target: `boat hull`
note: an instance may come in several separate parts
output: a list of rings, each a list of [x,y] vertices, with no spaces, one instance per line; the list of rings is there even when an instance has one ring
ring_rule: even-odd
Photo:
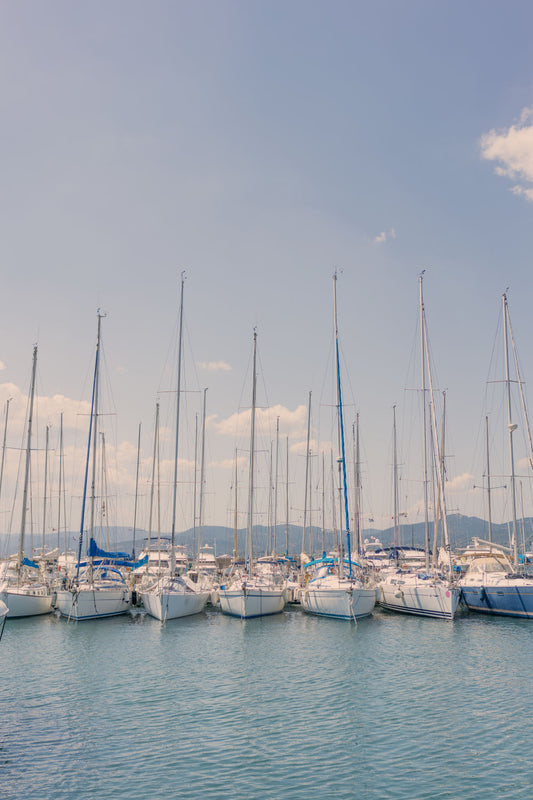
[[[83,620],[101,618],[119,615],[127,612],[131,606],[131,599],[129,591],[123,588],[89,588],[81,587],[76,590],[58,590],[56,597],[56,607],[65,618],[76,620]]]
[[[301,593],[300,600],[302,606],[306,612],[316,615],[349,620],[367,616],[372,613],[376,600],[376,591],[372,588],[341,586],[335,587],[313,586],[312,580]]]
[[[411,581],[401,579],[386,581],[378,585],[378,602],[383,608],[401,613],[452,620],[457,610],[461,593],[459,588],[444,584],[421,580]]]
[[[219,591],[219,599],[221,611],[226,615],[246,619],[277,614],[283,611],[285,604],[285,595],[282,590],[265,588],[250,588],[228,589],[221,587]]]
[[[41,587],[27,590],[23,586],[19,589],[13,587],[6,590],[0,595],[0,599],[5,603],[8,609],[7,618],[16,618],[48,614],[52,612],[52,595],[45,587]]]
[[[495,615],[519,617],[533,619],[533,583],[521,584],[517,582],[505,586],[501,585],[493,586],[484,585],[462,587],[462,597],[465,604],[472,611]]]
[[[176,592],[161,590],[163,591],[152,591],[142,592],[141,595],[145,609],[150,616],[163,621],[197,614],[203,611],[210,596],[210,591],[189,592]]]

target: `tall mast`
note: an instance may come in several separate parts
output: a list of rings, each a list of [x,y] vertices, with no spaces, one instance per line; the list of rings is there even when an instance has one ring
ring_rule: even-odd
[[[340,458],[339,472],[342,464],[342,489],[339,485],[339,492],[344,494],[344,504],[347,554],[349,571],[349,576],[352,576],[351,548],[349,518],[346,466],[342,396],[340,374],[340,365],[339,342],[337,316],[337,304],[336,291],[337,273],[335,272],[333,277],[334,299],[334,315],[335,347],[337,382],[338,431]],[[341,549],[340,567],[342,573],[342,547]]]
[[[279,463],[279,424],[280,418],[278,415],[276,425],[276,444],[275,467],[275,477],[274,500],[274,516],[273,539],[273,551],[275,555],[277,551],[277,526],[278,504],[278,485]]]
[[[251,578],[252,572],[253,546],[253,522],[254,500],[254,473],[255,451],[255,425],[256,403],[256,363],[257,333],[254,328],[253,339],[253,358],[252,391],[251,423],[250,442],[249,484],[248,514],[247,521],[247,547],[248,569]]]
[[[236,447],[235,452],[234,484],[234,541],[233,558],[234,564],[237,560],[238,552],[238,471],[237,456],[238,452]]]
[[[286,440],[286,554],[288,557],[289,539],[289,438],[287,435]]]
[[[202,427],[200,475],[200,488],[198,528],[198,551],[197,556],[199,557],[201,542],[203,542],[203,502],[205,478],[205,438],[206,416],[206,400],[207,388],[205,388],[203,394],[203,404]]]
[[[421,340],[421,368],[423,419],[423,463],[424,521],[424,536],[425,562],[426,570],[429,570],[429,528],[428,505],[428,464],[427,441],[427,424],[426,401],[426,350],[425,327],[424,305],[423,296],[423,277],[425,269],[419,277],[420,330]]]
[[[1,497],[1,492],[3,480],[4,467],[5,459],[6,443],[7,429],[9,409],[9,405],[12,399],[13,398],[8,398],[6,402],[5,411],[5,418],[3,438],[2,455],[1,459],[0,472],[0,495]]]
[[[24,556],[24,542],[26,522],[26,513],[27,507],[31,457],[31,448],[34,400],[37,357],[37,344],[33,348],[32,371],[29,404],[26,452],[24,481],[23,498],[20,538],[18,560],[18,570],[20,571],[21,566]]]
[[[485,417],[486,439],[486,453],[487,485],[488,514],[488,539],[492,544],[492,519],[491,496],[490,467],[489,442],[489,435],[488,416]]]
[[[102,315],[99,308],[97,311],[97,336],[92,393],[89,431],[88,435],[86,461],[83,490],[79,538],[78,545],[78,553],[76,573],[76,585],[79,580],[79,571],[80,567],[84,528],[89,467],[92,439],[96,439],[96,417],[95,413],[97,406],[98,383],[100,340],[100,332]],[[93,487],[94,485],[94,476],[93,478]]]
[[[513,434],[517,427],[512,421],[509,356],[508,343],[508,334],[509,316],[506,293],[502,295],[503,311],[504,348],[506,379],[507,408],[508,416],[509,450],[511,477],[512,522],[511,544],[513,555],[513,561],[516,569],[518,565],[518,549],[516,528],[517,524],[515,472],[514,459]]]
[[[175,441],[174,464],[173,489],[171,542],[173,548],[175,544],[176,510],[177,500],[177,480],[178,458],[179,427],[180,407],[181,377],[182,347],[183,308],[183,298],[184,292],[185,272],[182,270],[181,277],[180,304],[179,325],[178,352],[177,394],[176,411],[176,418]]]
[[[45,459],[44,482],[43,511],[43,530],[42,534],[43,538],[42,540],[43,556],[45,551],[45,538],[47,511],[48,467],[49,436],[49,425],[46,426],[45,447]]]
[[[397,547],[399,543],[399,527],[398,522],[399,518],[398,485],[398,474],[397,451],[397,439],[396,416],[396,404],[393,407],[393,514],[394,536],[394,546]]]
[[[310,390],[308,400],[307,430],[306,449],[305,488],[304,507],[303,533],[302,538],[302,552],[305,552],[306,548],[307,528],[308,496],[309,498],[309,476],[310,446],[310,432],[311,410],[311,401],[312,393]]]
[[[196,522],[197,518],[196,514],[197,504],[197,483],[198,461],[198,412],[195,415],[195,439],[194,462],[193,498],[193,530],[192,549],[193,557],[199,551],[199,547],[197,547],[197,531]]]
[[[357,548],[357,553],[362,554],[363,550],[361,524],[362,515],[361,502],[361,482],[360,459],[360,443],[359,420],[359,412],[357,412],[353,430],[354,440],[354,528],[355,544]]]
[[[152,469],[151,482],[149,515],[148,538],[148,551],[151,546],[151,536],[153,528],[153,513],[154,495],[156,479],[156,465],[158,457],[159,437],[159,402],[156,402],[153,449]]]
[[[97,343],[96,354],[94,395],[93,414],[93,442],[91,491],[90,504],[90,539],[94,538],[95,516],[96,486],[96,478],[97,456],[98,434],[99,396],[99,368],[101,340],[101,316],[98,312]]]
[[[57,539],[57,546],[59,553],[60,551],[61,514],[62,493],[63,485],[63,412],[61,412],[60,417],[59,453],[59,465],[58,498],[58,516]]]
[[[134,561],[135,559],[135,551],[136,529],[137,517],[138,495],[139,474],[141,439],[141,431],[142,423],[139,423],[138,430],[138,444],[137,451],[136,474],[135,496],[134,507],[133,534],[132,555]]]

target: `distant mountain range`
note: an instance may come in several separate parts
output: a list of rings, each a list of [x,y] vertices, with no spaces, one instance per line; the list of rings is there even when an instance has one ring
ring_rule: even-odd
[[[448,529],[452,548],[463,547],[469,544],[473,537],[488,539],[488,521],[475,517],[469,517],[452,513],[448,518]],[[288,532],[288,553],[299,555],[303,547],[309,555],[322,553],[322,530],[314,527],[307,531],[305,546],[302,540],[303,530],[300,526],[290,525]],[[204,526],[202,543],[213,546],[217,555],[232,554],[234,546],[234,532],[231,528],[220,526]],[[109,528],[109,549],[132,552],[132,529],[124,527]],[[424,543],[424,522],[400,526],[400,544],[422,547]],[[254,552],[259,555],[274,550],[272,531],[264,526],[256,526],[254,530]],[[529,551],[533,549],[533,517],[518,521],[518,534],[519,550],[524,548]],[[364,538],[376,537],[386,546],[394,543],[394,528],[390,527],[384,530],[364,529]],[[508,545],[510,537],[510,524],[496,524],[492,523],[492,538],[495,543]],[[176,534],[176,544],[184,545],[190,553],[195,549],[197,532],[191,529]],[[18,544],[18,535],[0,535],[0,550],[4,555],[6,548],[11,553],[16,551]],[[278,554],[287,551],[287,537],[285,525],[277,525],[275,547]],[[61,548],[64,549],[65,537],[71,550],[76,550],[79,534],[74,532],[61,533]],[[145,531],[136,531],[135,552],[139,555],[147,535]],[[243,554],[246,531],[242,528],[238,532],[238,551]],[[57,544],[57,533],[45,536],[46,548],[54,548]],[[325,548],[329,551],[335,544],[335,535],[326,531]],[[42,547],[42,537],[34,536],[34,547]],[[433,543],[433,527],[430,523],[430,542]],[[99,545],[107,549],[107,538]],[[154,543],[158,538],[153,536]],[[27,552],[32,549],[28,545]]]

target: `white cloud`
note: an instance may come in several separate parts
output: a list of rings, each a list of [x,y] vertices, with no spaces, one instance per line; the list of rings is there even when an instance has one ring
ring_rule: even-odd
[[[524,108],[518,122],[503,130],[492,130],[482,136],[480,142],[482,159],[496,162],[495,170],[496,174],[519,182],[510,188],[513,193],[519,196],[523,196],[527,199],[533,201],[533,108]]]
[[[461,493],[473,489],[475,480],[473,475],[465,472],[464,474],[457,476],[452,480],[446,483],[446,494]]]
[[[231,366],[227,362],[223,361],[217,362],[199,362],[198,365],[199,369],[206,370],[211,372],[222,371],[231,371]]]
[[[0,362],[0,371],[5,369],[6,367],[5,363],[1,361]]]
[[[280,405],[256,410],[256,432],[261,433],[270,433],[275,430],[277,417],[280,419],[280,435],[301,436],[306,431],[307,409],[305,405],[300,405],[293,411]],[[211,426],[217,430],[219,434],[232,436],[241,435],[248,435],[251,419],[251,409],[246,409],[232,415],[228,418],[219,422],[213,420]]]
[[[384,243],[389,239],[396,239],[396,233],[394,228],[391,228],[388,232],[382,231],[379,235],[375,237],[374,242],[376,244],[380,244]]]

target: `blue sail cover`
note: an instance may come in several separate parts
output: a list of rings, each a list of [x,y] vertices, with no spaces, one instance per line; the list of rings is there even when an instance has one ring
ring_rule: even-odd
[[[116,552],[118,553],[107,552],[98,547],[94,539],[91,537],[89,548],[86,554],[91,558],[96,558],[101,559],[96,563],[100,564],[107,560],[112,560],[115,565],[127,567],[134,569],[143,566],[148,563],[148,555],[137,561],[132,561],[132,556],[126,553]],[[86,566],[87,561],[79,564],[79,566]]]
[[[98,547],[93,537],[92,539],[91,537],[87,555],[92,558],[96,557],[100,558],[115,559],[120,559],[127,560],[131,561],[132,557],[131,555],[123,552],[107,552]]]
[[[37,569],[39,569],[39,565],[26,557],[24,557],[22,561],[22,565],[28,566]]]

